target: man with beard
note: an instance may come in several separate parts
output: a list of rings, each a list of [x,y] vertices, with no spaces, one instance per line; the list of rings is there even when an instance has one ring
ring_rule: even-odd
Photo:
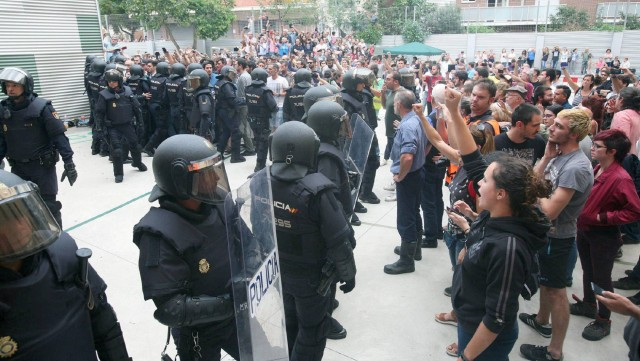
[[[542,120],[542,112],[536,107],[530,104],[523,104],[514,109],[512,116],[512,125],[509,131],[498,135],[494,139],[496,151],[503,151],[511,155],[525,160],[533,166],[544,154],[545,148],[545,141],[538,134]]]
[[[553,92],[550,86],[543,85],[536,88],[534,92],[533,98],[533,102],[542,112],[547,107],[551,105],[553,101]]]

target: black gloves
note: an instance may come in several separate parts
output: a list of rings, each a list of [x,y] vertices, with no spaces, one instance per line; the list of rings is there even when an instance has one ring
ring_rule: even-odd
[[[64,170],[61,178],[61,182],[64,182],[65,178],[69,177],[68,178],[69,182],[72,187],[75,182],[76,182],[78,175],[73,162],[69,162],[69,163],[64,164]]]
[[[355,278],[352,279],[345,282],[340,286],[339,287],[345,294],[350,292],[355,288],[355,284],[356,284]]]

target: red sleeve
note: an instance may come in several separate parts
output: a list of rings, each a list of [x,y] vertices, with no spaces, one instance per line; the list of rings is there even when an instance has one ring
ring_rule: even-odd
[[[610,225],[620,225],[634,222],[640,219],[640,201],[633,182],[629,177],[625,177],[616,182],[614,195],[619,205],[615,210],[600,213],[600,222]]]

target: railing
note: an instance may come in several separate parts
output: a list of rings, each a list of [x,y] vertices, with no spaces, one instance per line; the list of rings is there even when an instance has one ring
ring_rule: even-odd
[[[640,2],[632,2],[628,3],[625,1],[619,2],[609,2],[601,3],[597,5],[597,11],[598,17],[605,19],[611,19],[620,18],[620,14],[623,13],[627,15],[633,15],[640,16]]]
[[[519,6],[497,7],[466,7],[461,9],[462,23],[466,25],[470,24],[479,25],[529,25],[542,24],[546,23],[548,17],[555,14],[560,6],[554,5],[549,6]]]

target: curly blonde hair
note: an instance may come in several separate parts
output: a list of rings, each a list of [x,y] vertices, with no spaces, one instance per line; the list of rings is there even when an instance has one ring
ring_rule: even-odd
[[[578,142],[585,138],[585,137],[589,132],[591,123],[591,119],[589,115],[584,110],[580,109],[567,109],[560,112],[557,116],[560,118],[565,118],[569,120],[569,132],[578,136],[577,140]]]

